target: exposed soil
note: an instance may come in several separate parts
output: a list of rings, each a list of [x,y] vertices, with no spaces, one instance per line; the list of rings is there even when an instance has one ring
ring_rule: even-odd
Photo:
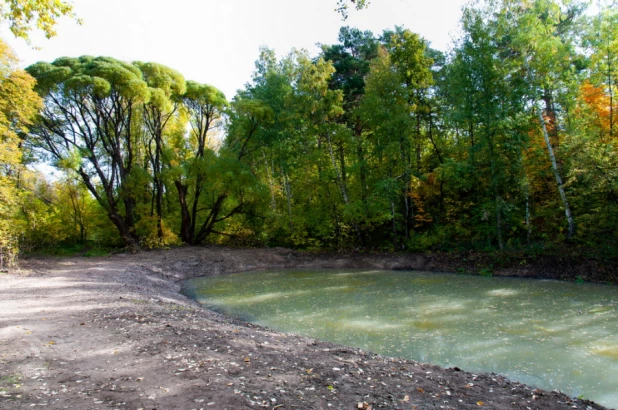
[[[179,293],[181,280],[190,277],[269,268],[296,267],[365,267],[395,269],[449,270],[450,261],[419,255],[306,255],[282,249],[181,248],[173,250],[93,258],[37,258],[24,261],[21,273],[0,276],[0,408],[23,409],[41,406],[51,409],[373,409],[479,409],[604,409],[590,401],[574,399],[558,392],[540,390],[510,381],[497,374],[472,374],[456,368],[446,369],[409,360],[384,357],[357,349],[281,333],[231,319],[201,308],[194,302]],[[529,274],[523,269],[512,273]]]

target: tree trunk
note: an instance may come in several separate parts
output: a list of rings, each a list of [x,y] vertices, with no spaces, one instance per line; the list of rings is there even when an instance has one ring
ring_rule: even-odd
[[[394,250],[396,251],[398,250],[397,233],[395,215],[395,205],[393,200],[390,201],[391,207],[392,226],[393,234],[393,242]]]
[[[496,192],[495,193],[496,218],[496,223],[498,242],[500,251],[504,250],[503,234],[502,227],[502,222],[501,207],[500,205],[501,199],[500,195]]]
[[[139,239],[135,233],[132,227],[129,227],[118,213],[111,213],[111,212],[107,215],[117,228],[120,234],[123,239],[125,245],[133,252],[137,251],[139,248]]]
[[[607,60],[608,70],[607,77],[608,81],[609,101],[609,136],[612,137],[613,135],[613,127],[614,123],[613,116],[614,111],[613,102],[614,98],[613,87],[613,79],[612,74],[613,70],[612,68],[611,51],[610,42],[608,38],[607,47]]]
[[[543,116],[541,108],[537,106],[537,112],[538,118],[542,127],[544,139],[547,147],[551,162],[553,171],[558,188],[559,194],[564,208],[568,226],[568,238],[573,238],[575,230],[574,223],[570,208],[564,189],[562,179],[559,172],[556,160],[552,146]]]
[[[346,186],[336,162],[331,140],[330,135],[327,134],[327,138],[330,157],[334,171],[335,171],[336,177],[344,202],[346,206],[350,204]],[[352,224],[357,236],[360,245],[363,245],[362,235],[361,234],[360,229],[356,221],[352,220]]]
[[[368,173],[363,146],[362,135],[362,124],[359,116],[358,118],[357,116],[354,134],[356,138],[357,146],[357,159],[359,166],[359,174],[361,189],[361,199],[364,205],[366,205],[368,196],[367,189],[367,179]]]
[[[527,245],[530,246],[531,242],[532,227],[531,226],[531,216],[530,212],[529,195],[527,187],[526,189],[525,196],[526,208],[526,212],[525,210],[526,216],[527,238]]]
[[[550,142],[557,147],[559,146],[559,142],[558,133],[556,112],[555,110],[552,92],[547,85],[544,89],[544,94],[542,98],[545,104],[545,112],[548,120],[546,126],[546,130],[549,137]]]
[[[488,134],[488,141],[490,156],[491,182],[492,187],[494,195],[495,204],[496,220],[496,232],[500,251],[504,250],[502,224],[501,205],[500,207],[501,197],[498,190],[498,184],[496,172],[495,157],[493,138],[495,134],[495,131]]]
[[[222,209],[227,196],[226,194],[220,194],[215,202],[212,207],[208,216],[195,236],[195,240],[194,244],[198,244],[204,241],[213,230],[216,222],[218,221],[218,217]]]
[[[177,180],[174,183],[177,189],[178,195],[181,214],[181,225],[180,230],[181,240],[185,243],[192,244],[193,240],[192,236],[193,232],[191,230],[191,220],[186,199],[188,188],[185,184],[184,186],[181,181]]]
[[[294,228],[292,216],[292,208],[291,204],[292,196],[291,186],[290,185],[288,176],[286,172],[283,172],[284,183],[284,187],[286,196],[288,215],[290,232],[293,232]]]
[[[162,158],[162,134],[158,132],[155,138],[155,162],[153,165],[155,187],[156,191],[156,206],[157,228],[157,238],[161,241],[163,237],[162,220],[163,183],[161,175],[162,167],[161,156]]]

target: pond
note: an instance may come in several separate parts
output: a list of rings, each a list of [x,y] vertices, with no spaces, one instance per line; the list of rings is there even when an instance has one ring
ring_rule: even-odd
[[[253,272],[192,279],[185,282],[183,291],[206,307],[240,319],[275,329],[356,347],[369,351],[450,367],[456,366],[468,371],[494,372],[506,375],[511,379],[544,389],[559,390],[573,396],[582,396],[609,407],[618,407],[618,288],[604,285],[567,283],[558,281],[486,277],[405,271],[343,270],[298,270]]]

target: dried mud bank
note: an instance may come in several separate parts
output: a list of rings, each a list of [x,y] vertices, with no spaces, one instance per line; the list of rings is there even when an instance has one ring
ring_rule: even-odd
[[[384,357],[356,349],[274,331],[234,320],[204,309],[179,293],[181,280],[192,277],[268,268],[317,267],[447,270],[445,264],[424,256],[305,255],[282,249],[235,250],[222,248],[183,248],[172,250],[96,258],[34,259],[25,262],[22,273],[0,276],[0,409],[29,409],[41,406],[50,409],[429,409],[604,409],[593,402],[571,398],[558,392],[538,390],[493,374],[473,374],[457,369],[445,369],[408,360]]]

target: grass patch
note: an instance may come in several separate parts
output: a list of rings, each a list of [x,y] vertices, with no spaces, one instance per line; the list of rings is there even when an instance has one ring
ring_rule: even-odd
[[[6,375],[8,376],[4,376],[0,377],[0,385],[13,387],[13,385],[19,384],[21,378],[17,375]]]
[[[175,304],[168,304],[166,307],[171,310],[178,311],[193,311],[194,309],[192,308],[179,305]]]
[[[110,255],[111,251],[110,249],[96,248],[95,249],[91,249],[86,251],[81,255],[87,257],[92,257],[105,256]]]
[[[31,256],[44,256],[67,257],[72,257],[76,256],[89,257],[107,256],[117,250],[116,248],[105,246],[89,241],[88,242],[79,244],[74,243],[68,244],[63,244],[63,243],[37,248],[25,253]]]

